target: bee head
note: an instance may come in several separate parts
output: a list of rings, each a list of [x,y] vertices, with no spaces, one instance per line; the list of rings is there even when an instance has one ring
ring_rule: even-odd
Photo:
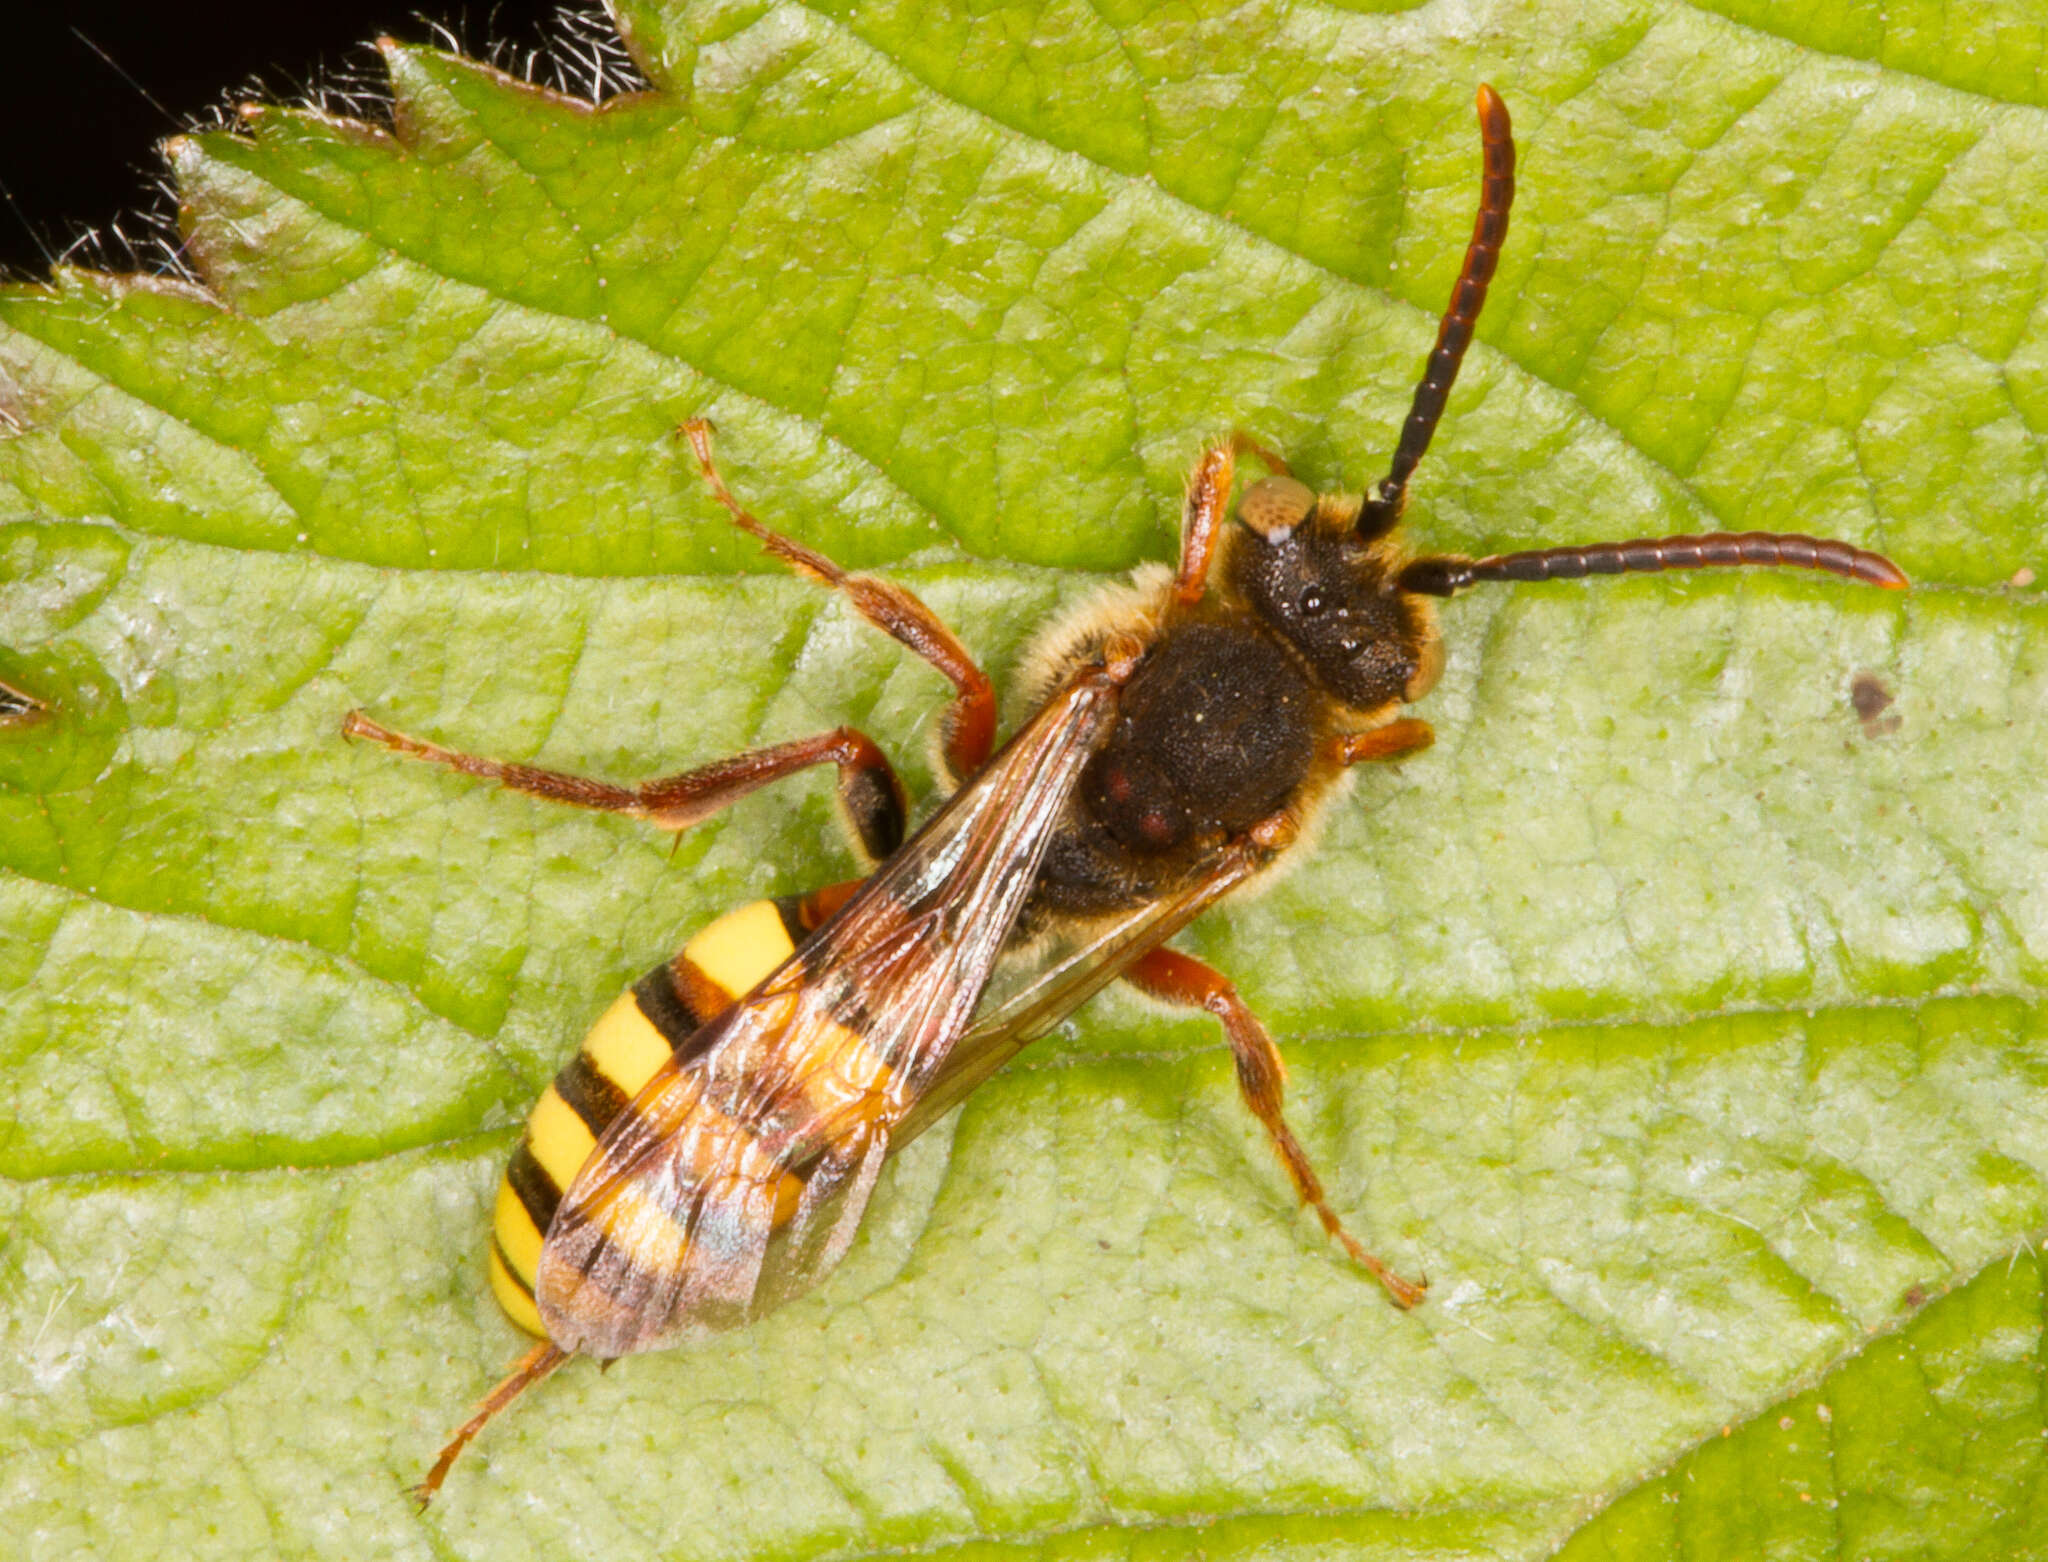
[[[1358,500],[1320,497],[1292,477],[1269,477],[1246,490],[1237,513],[1244,525],[1229,554],[1234,585],[1260,619],[1295,648],[1324,689],[1347,705],[1368,711],[1419,698],[1433,685],[1442,665],[1430,603],[1395,586],[1402,557],[1390,540],[1361,538],[1356,528]]]

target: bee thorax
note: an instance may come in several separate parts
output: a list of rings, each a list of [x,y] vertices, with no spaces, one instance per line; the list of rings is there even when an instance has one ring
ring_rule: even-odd
[[[1097,822],[1124,847],[1139,853],[1168,851],[1198,837],[1239,833],[1281,806],[1306,776],[1316,748],[1314,694],[1293,658],[1268,635],[1242,624],[1192,624],[1172,632],[1155,648],[1123,694],[1117,726],[1091,763],[1083,784],[1084,803]]]

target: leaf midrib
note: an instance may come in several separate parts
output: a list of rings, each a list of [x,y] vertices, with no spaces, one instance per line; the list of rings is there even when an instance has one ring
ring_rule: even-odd
[[[1659,1044],[1665,1052],[1675,1051],[1686,1030],[1735,1018],[1808,1022],[1824,1016],[1887,1011],[1918,1013],[1936,1005],[1973,1002],[2039,1004],[2032,993],[1974,986],[1942,989],[1912,998],[1861,998],[1820,1002],[1748,1003],[1649,1017],[1621,1014],[1585,1019],[1531,1019],[1486,1025],[1441,1023],[1332,1029],[1275,1028],[1274,1034],[1288,1058],[1302,1068],[1323,1048],[1343,1052],[1367,1044],[1384,1045],[1406,1039],[1429,1043],[1486,1044],[1539,1041],[1548,1036],[1599,1031],[1646,1033],[1671,1038]],[[518,1132],[519,1123],[496,1123],[427,1139],[405,1140],[365,1153],[324,1157],[300,1153],[266,1166],[240,1161],[211,1162],[188,1156],[158,1157],[147,1165],[112,1165],[22,1176],[0,1176],[0,1182],[16,1187],[131,1185],[139,1178],[204,1179],[272,1172],[343,1171],[398,1158],[493,1144]],[[1204,1037],[1179,1046],[1134,1048],[1048,1048],[1038,1043],[1002,1068],[1005,1078],[1064,1073],[1077,1069],[1115,1070],[1143,1075],[1152,1070],[1230,1054],[1227,1044],[1210,1036],[1213,1028],[1207,1017],[1189,1017],[1179,1022],[1188,1033]],[[411,987],[363,971],[362,976],[433,1022],[458,1023],[431,1009]],[[523,1076],[498,1050],[498,1033],[482,1034],[460,1027],[488,1049],[501,1070],[516,1080]],[[144,912],[159,920],[187,919],[219,928],[222,924],[197,912]],[[303,947],[338,963],[348,959],[300,940],[236,928]],[[1887,1202],[1885,1208],[1938,1248],[1910,1217]],[[94,900],[115,910],[136,909]],[[64,886],[81,900],[93,898]]]

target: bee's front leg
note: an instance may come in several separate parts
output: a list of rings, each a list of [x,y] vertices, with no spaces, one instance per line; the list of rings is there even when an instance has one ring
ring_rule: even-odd
[[[1185,608],[1201,601],[1226,519],[1237,457],[1248,454],[1257,457],[1270,472],[1285,478],[1290,470],[1283,459],[1240,431],[1207,447],[1189,477],[1184,505],[1179,559],[1174,582],[1174,600]]]
[[[692,444],[704,480],[736,526],[758,540],[770,554],[806,578],[843,594],[864,619],[930,664],[954,685],[956,694],[941,722],[939,752],[954,783],[963,782],[981,768],[992,751],[996,727],[996,700],[992,684],[942,619],[909,589],[870,575],[848,572],[821,553],[766,526],[739,503],[721,475],[712,452],[712,426],[701,417],[683,424],[679,432]]]

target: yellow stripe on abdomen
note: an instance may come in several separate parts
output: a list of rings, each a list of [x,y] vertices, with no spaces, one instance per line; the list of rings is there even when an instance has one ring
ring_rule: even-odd
[[[714,1108],[700,1105],[688,1119],[690,1181],[701,1186],[701,1202],[677,1209],[658,1204],[639,1182],[629,1179],[608,1190],[605,1204],[589,1212],[591,1221],[608,1238],[612,1259],[644,1274],[671,1274],[691,1260],[692,1235],[685,1227],[712,1212],[759,1206],[765,1198],[770,1230],[787,1223],[798,1207],[804,1190],[802,1178],[778,1168],[774,1160],[758,1148],[753,1133]]]
[[[686,944],[682,954],[726,993],[729,1001],[751,990],[795,950],[781,914],[773,902],[759,901],[735,910],[706,927]]]
[[[533,1156],[560,1192],[567,1189],[596,1146],[596,1138],[584,1122],[565,1101],[554,1085],[550,1084],[534,1108],[528,1123],[528,1142]]]
[[[522,1281],[510,1272],[495,1245],[489,1254],[489,1267],[492,1290],[508,1317],[517,1327],[534,1336],[544,1338],[546,1333],[531,1294],[530,1284]]]
[[[804,1058],[791,1064],[791,1073],[800,1081],[806,1108],[816,1118],[816,1130],[835,1138],[850,1132],[855,1124],[893,1115],[893,1109],[900,1105],[893,1093],[895,1073],[859,1031],[834,1022],[819,1025]]]
[[[493,1223],[496,1245],[515,1276],[530,1288],[536,1272],[544,1236],[509,1181],[505,1179],[500,1183]]]
[[[597,1072],[614,1084],[629,1102],[671,1055],[671,1045],[645,1016],[634,993],[629,989],[601,1016],[584,1041],[581,1049]]]
[[[760,982],[795,951],[786,916],[774,902],[760,900],[725,914],[695,934],[675,961],[658,968],[641,985],[622,994],[596,1021],[579,1049],[534,1106],[514,1164],[523,1179],[517,1188],[511,1175],[500,1185],[493,1225],[494,1241],[489,1261],[493,1290],[514,1324],[532,1334],[544,1333],[531,1293],[553,1208],[593,1152],[600,1136],[695,1030]],[[792,1215],[802,1191],[801,1180],[785,1174],[776,1180],[776,1224]],[[705,1146],[746,1130],[720,1119],[720,1126],[697,1125],[710,1133]],[[656,1247],[683,1240],[680,1231],[667,1238],[657,1232],[652,1239]],[[658,1004],[642,991],[657,980],[663,985]],[[648,1013],[653,1002],[660,1025]]]

